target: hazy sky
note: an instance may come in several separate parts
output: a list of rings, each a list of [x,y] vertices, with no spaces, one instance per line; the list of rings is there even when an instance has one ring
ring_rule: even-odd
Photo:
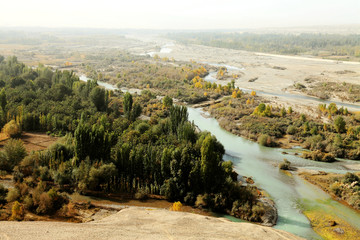
[[[179,29],[209,29],[232,28],[277,27],[346,24],[360,24],[360,0],[227,0],[179,0],[175,1],[167,0],[117,0],[63,0],[59,1],[43,0],[0,0],[0,26],[10,26],[70,27],[121,28]]]

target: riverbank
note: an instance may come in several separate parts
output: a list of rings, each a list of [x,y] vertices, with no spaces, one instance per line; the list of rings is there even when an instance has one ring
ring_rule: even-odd
[[[74,223],[44,222],[2,222],[0,225],[0,239],[21,239],[26,235],[28,240],[37,239],[114,239],[120,237],[124,239],[245,239],[267,239],[288,240],[293,239],[297,240],[302,238],[280,230],[248,223],[236,223],[223,219],[186,213],[150,208],[140,208],[130,207],[102,219],[86,223],[82,223],[78,224]]]
[[[147,208],[168,209],[168,210],[172,207],[173,203],[168,201],[162,196],[156,195],[152,195],[147,198],[148,199],[140,200],[134,198],[129,194],[109,194],[104,196],[100,196],[81,195],[77,193],[73,193],[75,194],[70,195],[71,200],[83,203],[90,202],[94,205],[100,207],[108,207],[120,210],[127,207],[140,207]],[[206,209],[201,209],[185,205],[182,205],[181,210],[183,212],[193,213],[205,216],[211,216],[214,214]]]
[[[337,201],[342,204],[360,213],[360,209],[358,205],[351,204],[351,199],[348,198],[352,197],[341,193],[341,185],[344,180],[345,174],[328,173],[321,171],[315,171],[303,170],[299,172],[299,176],[314,185],[320,188],[331,196],[333,200]],[[344,184],[344,188],[345,187],[349,189],[353,188],[352,185],[357,188],[358,180],[353,182],[347,184],[349,185]],[[360,176],[359,172],[354,175]],[[334,187],[338,187],[338,189],[336,188]],[[352,195],[352,193],[349,194]]]
[[[325,211],[316,207],[309,207],[309,204],[303,211],[304,215],[311,221],[313,229],[321,236],[326,239],[337,239],[341,240],[346,239],[360,239],[360,229],[351,224],[351,222],[346,221],[335,214],[331,211]],[[299,176],[315,186],[320,188],[324,191],[331,196],[332,199],[349,208],[356,212],[360,213],[359,209],[357,209],[346,200],[348,199],[343,199],[338,196],[336,196],[331,188],[331,185],[334,181],[334,179],[341,179],[345,174],[326,173],[321,171],[312,171],[306,170],[299,172]]]

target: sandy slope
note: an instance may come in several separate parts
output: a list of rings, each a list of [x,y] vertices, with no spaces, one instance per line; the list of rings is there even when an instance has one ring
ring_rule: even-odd
[[[234,223],[224,219],[209,217],[183,212],[174,212],[158,209],[150,209],[130,207],[110,216],[97,221],[78,224],[74,223],[52,222],[0,222],[0,240],[11,239],[74,239],[78,240],[85,239],[183,239],[262,239],[302,239],[289,233],[271,228],[248,223]]]

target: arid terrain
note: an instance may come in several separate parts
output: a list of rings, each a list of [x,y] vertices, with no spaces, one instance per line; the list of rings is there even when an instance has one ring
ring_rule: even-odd
[[[0,226],[0,240],[9,240],[24,239],[25,235],[27,240],[38,239],[123,239],[242,239],[246,240],[255,239],[283,240],[288,239],[303,239],[286,232],[267,227],[246,223],[235,223],[227,220],[181,212],[173,212],[165,210],[149,208],[140,208],[130,207],[110,216],[91,222],[78,224],[76,223],[51,222],[2,222]]]
[[[309,107],[317,108],[319,102],[308,98],[296,97],[291,97],[291,93],[300,96],[304,96],[305,94],[293,86],[299,83],[307,87],[311,84],[319,83],[334,82],[339,84],[346,83],[358,84],[360,81],[359,62],[343,62],[325,59],[321,59],[310,56],[290,56],[259,53],[237,50],[219,48],[197,45],[169,44],[170,40],[151,38],[145,39],[149,42],[147,46],[135,47],[128,49],[131,53],[140,54],[147,52],[159,51],[158,49],[168,43],[170,46],[171,51],[161,51],[157,54],[161,57],[175,58],[175,60],[188,61],[192,60],[198,62],[222,64],[231,66],[236,68],[228,68],[229,74],[238,74],[239,77],[234,84],[242,89],[249,89],[261,92],[261,95],[265,96],[278,105],[292,106],[295,111],[300,111],[300,106],[302,112],[312,113]],[[226,84],[230,81],[223,80],[216,83]],[[336,97],[328,100],[338,101],[342,101]],[[356,108],[349,107],[349,110],[356,111]],[[131,36],[134,38],[140,39],[140,37]],[[257,79],[254,81],[248,81],[252,79]],[[152,43],[156,46],[151,47]]]

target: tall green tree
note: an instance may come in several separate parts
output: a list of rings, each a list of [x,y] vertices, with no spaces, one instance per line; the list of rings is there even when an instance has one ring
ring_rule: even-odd
[[[92,102],[93,102],[96,107],[98,111],[102,111],[106,110],[105,101],[105,90],[104,88],[96,87],[92,89],[90,93],[90,98]]]
[[[5,112],[5,109],[7,104],[6,93],[4,88],[2,88],[2,90],[0,92],[0,105],[2,109],[3,112]]]
[[[339,133],[341,133],[345,132],[346,128],[346,123],[343,117],[341,116],[337,116],[334,122],[334,126],[336,131]]]
[[[131,113],[133,104],[133,100],[132,95],[128,92],[126,92],[124,96],[123,102],[124,112],[125,117],[130,120],[131,117]]]
[[[203,141],[201,145],[201,174],[206,191],[211,192],[218,190],[220,185],[223,181],[224,174],[221,170],[220,166],[222,162],[222,157],[225,151],[223,146],[219,143],[215,137],[210,134],[208,134]]]
[[[173,104],[173,99],[170,97],[166,95],[163,99],[163,106],[167,108],[171,107]]]

